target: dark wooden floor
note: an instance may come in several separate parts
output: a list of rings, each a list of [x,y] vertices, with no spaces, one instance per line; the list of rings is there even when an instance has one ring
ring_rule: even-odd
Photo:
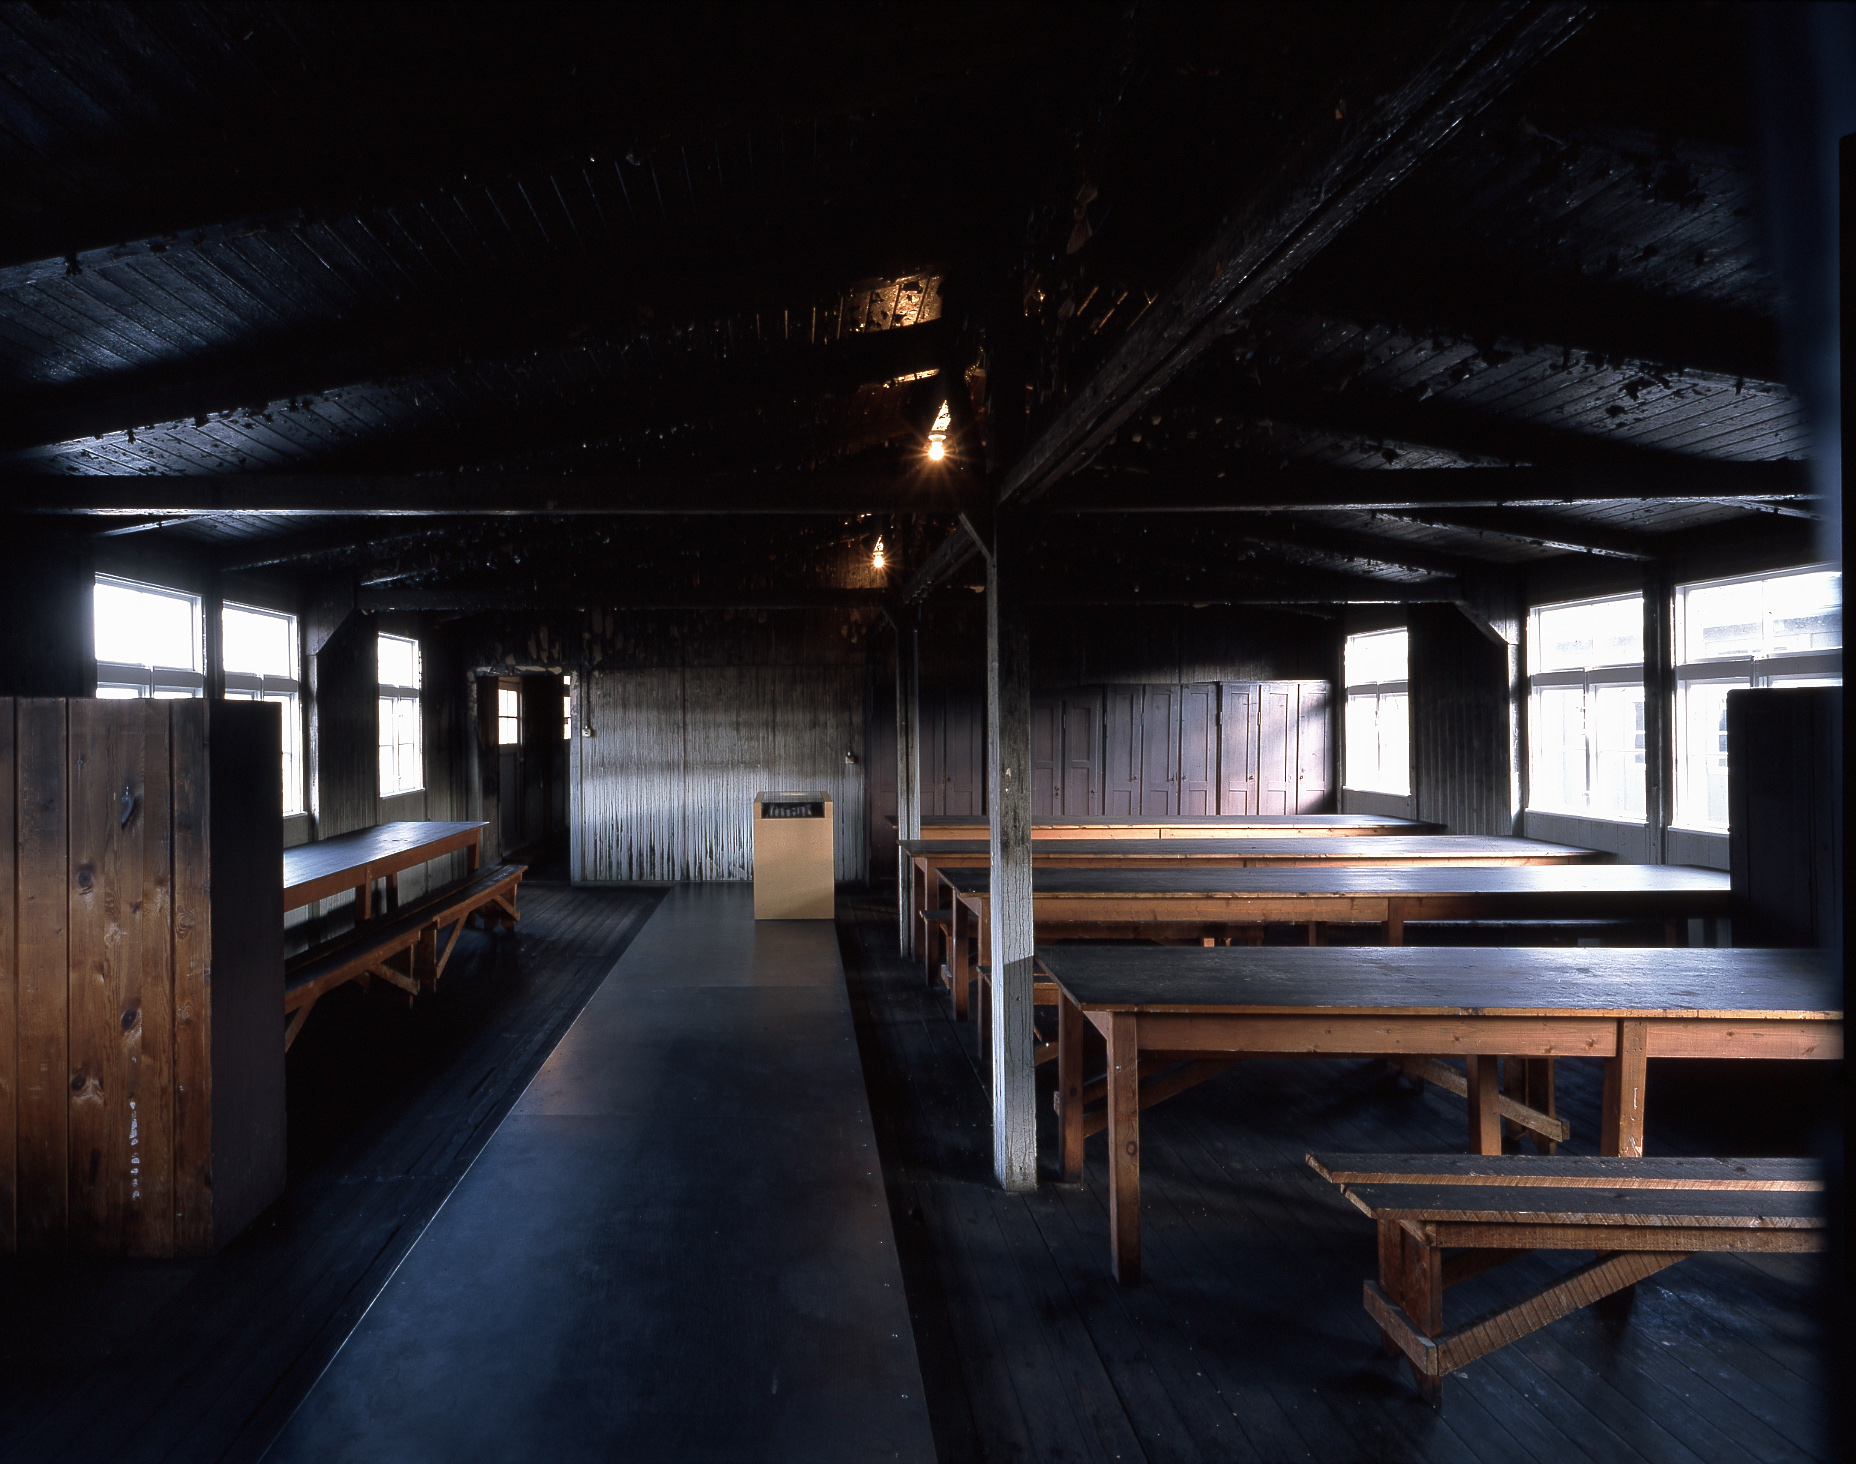
[[[438,991],[407,1012],[346,987],[320,1002],[289,1055],[290,1181],[286,1197],[225,1252],[208,1262],[172,1263],[0,1259],[0,1461],[249,1460],[261,1455],[656,904],[659,892],[577,891],[528,885],[521,893],[525,919],[515,935],[465,934]]]
[[[1402,1365],[1379,1357],[1360,1291],[1375,1265],[1372,1227],[1302,1163],[1306,1150],[1461,1152],[1466,1136],[1463,1100],[1410,1087],[1373,1062],[1254,1062],[1154,1108],[1143,1118],[1143,1284],[1123,1289],[1109,1278],[1102,1138],[1091,1139],[1087,1182],[1007,1196],[991,1182],[987,1113],[970,1026],[956,1026],[915,968],[896,959],[894,906],[864,899],[840,904],[840,936],[940,1456],[942,1460],[1376,1460],[1597,1461],[1800,1460],[1832,1457],[1817,1315],[1824,1268],[1819,1258],[1695,1258],[1640,1284],[1624,1304],[1580,1312],[1452,1376],[1441,1416],[1417,1401]],[[1810,1115],[1834,1111],[1821,1065],[1653,1063],[1647,1145],[1659,1153],[1810,1153],[1821,1140]],[[1567,1267],[1529,1260],[1451,1290],[1447,1317],[1466,1320],[1515,1288]],[[1599,1065],[1562,1063],[1562,1109],[1574,1122],[1573,1152],[1595,1153]],[[1055,1147],[1047,1067],[1039,1090],[1045,1154]]]

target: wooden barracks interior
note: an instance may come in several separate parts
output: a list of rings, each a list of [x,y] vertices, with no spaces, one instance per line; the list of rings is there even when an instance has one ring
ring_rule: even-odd
[[[1850,1377],[1840,1214],[1843,897],[1839,208],[1856,132],[1856,11],[1834,4],[578,4],[0,3],[0,1461],[1482,1461],[1833,1460]]]

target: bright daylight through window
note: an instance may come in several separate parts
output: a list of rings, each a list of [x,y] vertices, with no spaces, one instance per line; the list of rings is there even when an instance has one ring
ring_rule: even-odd
[[[1675,611],[1677,679],[1676,737],[1677,777],[1675,821],[1679,827],[1723,833],[1727,828],[1726,694],[1737,688],[1842,685],[1840,573],[1815,567],[1780,575],[1693,583],[1677,588]]]
[[[518,690],[509,688],[499,688],[497,694],[497,729],[499,746],[517,746],[520,740],[520,698]]]
[[[1536,607],[1529,613],[1529,807],[1535,810],[1619,822],[1643,822],[1646,808],[1646,767],[1643,674],[1643,599],[1638,594]]]
[[[1356,790],[1408,795],[1410,788],[1409,747],[1408,632],[1402,629],[1348,636],[1344,647],[1346,787]]]
[[[384,796],[419,790],[423,786],[419,695],[421,668],[418,644],[415,640],[383,634],[378,636],[379,758],[380,794]]]
[[[222,610],[222,633],[225,697],[277,703],[281,717],[283,811],[287,816],[304,812],[296,618],[289,614],[227,603]]]
[[[97,697],[105,699],[136,698],[177,699],[204,695],[204,656],[200,598],[174,590],[98,575],[94,587],[94,650],[97,666]]]

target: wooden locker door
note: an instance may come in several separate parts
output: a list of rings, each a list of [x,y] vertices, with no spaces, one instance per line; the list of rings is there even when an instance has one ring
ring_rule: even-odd
[[[1062,768],[1062,699],[1058,696],[1046,694],[1031,697],[1031,813],[1034,818],[1049,818],[1058,811]]]
[[[1258,762],[1259,784],[1258,813],[1266,815],[1288,814],[1295,811],[1297,774],[1296,725],[1297,688],[1294,682],[1264,682],[1259,685],[1258,710]]]
[[[1091,693],[1069,693],[1064,697],[1061,714],[1062,754],[1062,775],[1058,813],[1065,816],[1096,816],[1101,814],[1103,772],[1101,756],[1103,705],[1101,697]]]
[[[1179,777],[1179,812],[1184,815],[1217,814],[1219,753],[1218,742],[1218,705],[1216,684],[1207,683],[1182,686],[1180,694],[1181,722]]]
[[[1142,744],[1142,688],[1135,686],[1112,686],[1105,689],[1103,772],[1103,815],[1109,817],[1133,817],[1139,812]]]
[[[1316,813],[1330,811],[1332,807],[1333,779],[1331,752],[1331,684],[1324,681],[1304,681],[1300,683],[1297,716],[1297,813]]]
[[[918,693],[919,739],[919,795],[923,816],[945,814],[946,750],[946,699],[940,692],[923,687]]]
[[[1167,817],[1179,814],[1179,774],[1180,700],[1178,686],[1150,685],[1143,688],[1140,804],[1138,813],[1143,817]]]
[[[985,722],[979,703],[968,697],[950,694],[945,701],[945,752],[943,790],[943,813],[961,816],[979,816],[986,812],[984,778],[984,748]]]
[[[1219,813],[1225,815],[1253,815],[1258,812],[1259,792],[1258,758],[1259,702],[1259,682],[1228,682],[1220,684],[1220,708]]]

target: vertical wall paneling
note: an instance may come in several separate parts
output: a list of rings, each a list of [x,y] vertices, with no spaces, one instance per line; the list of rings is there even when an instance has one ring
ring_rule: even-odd
[[[1219,701],[1217,685],[1208,684],[1187,684],[1180,688],[1180,748],[1178,772],[1178,810],[1183,815],[1208,815],[1217,813],[1219,782]]]
[[[1030,705],[1030,795],[1032,816],[1038,818],[1054,817],[1061,803],[1063,754],[1062,741],[1062,697],[1046,694],[1033,696]]]
[[[1410,708],[1416,817],[1443,824],[1453,834],[1506,834],[1513,833],[1509,654],[1454,606],[1413,606],[1410,613]]]
[[[1268,815],[1293,813],[1296,806],[1298,688],[1293,682],[1264,682],[1258,686],[1258,813]]]
[[[0,778],[0,1255],[16,1250],[16,1121],[18,1053],[15,1029],[17,969],[16,882],[15,782],[11,776]],[[14,703],[11,697],[0,697],[0,770],[14,767]]]
[[[17,828],[15,923],[17,932],[16,1041],[18,1054],[16,1215],[20,1251],[63,1248],[67,1231],[69,1078],[68,1043],[69,962],[67,940],[66,879],[67,861],[66,702],[50,699],[21,699],[15,703],[16,806]]]
[[[1061,712],[1062,758],[1061,798],[1057,813],[1064,816],[1092,816],[1101,814],[1103,771],[1101,759],[1103,700],[1099,694],[1075,692],[1063,695]]]
[[[1174,685],[1149,685],[1143,688],[1141,724],[1141,785],[1139,814],[1144,817],[1174,816],[1179,813],[1180,688]]]
[[[1130,817],[1140,814],[1143,688],[1136,686],[1110,686],[1105,689],[1104,739],[1104,815],[1111,817]]]
[[[1246,681],[1220,683],[1220,791],[1218,812],[1223,815],[1255,815],[1258,811],[1260,788],[1258,763],[1259,683]]]
[[[1331,713],[1331,688],[1326,682],[1304,681],[1299,684],[1296,720],[1297,734],[1297,801],[1295,811],[1299,813],[1325,812],[1331,809],[1335,786]]]

